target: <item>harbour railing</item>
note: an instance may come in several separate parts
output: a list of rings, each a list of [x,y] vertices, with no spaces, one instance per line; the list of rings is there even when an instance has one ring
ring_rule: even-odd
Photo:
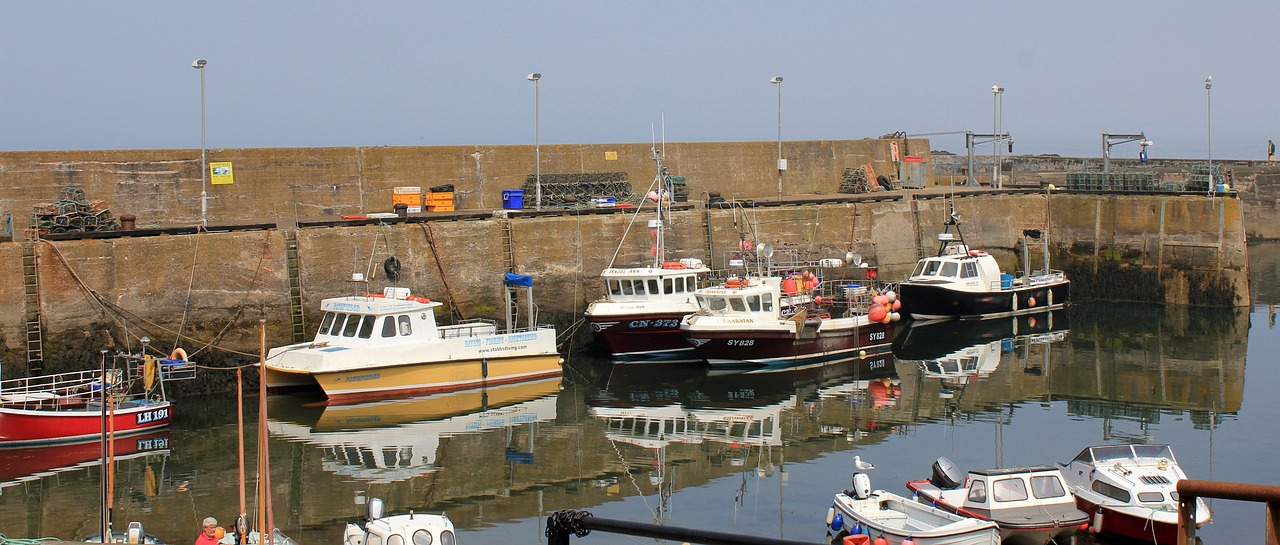
[[[1265,545],[1280,545],[1280,490],[1280,486],[1186,479],[1178,481],[1176,488],[1179,496],[1179,507],[1178,544],[1193,545],[1196,541],[1195,530],[1196,510],[1197,498],[1213,498],[1242,501],[1260,502],[1266,504],[1265,525]]]

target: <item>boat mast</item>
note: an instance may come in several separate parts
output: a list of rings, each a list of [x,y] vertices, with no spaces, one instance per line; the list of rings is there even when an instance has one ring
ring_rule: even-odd
[[[259,373],[259,481],[259,544],[274,545],[274,524],[270,498],[270,490],[267,418],[265,356],[266,352],[265,339],[266,335],[265,318],[260,318],[260,350]]]
[[[657,172],[654,183],[657,209],[657,219],[648,223],[654,238],[653,249],[653,268],[660,268],[665,261],[665,223],[669,221],[671,186],[670,177],[666,167],[662,162],[662,156],[655,144],[651,149],[651,155],[657,166]]]

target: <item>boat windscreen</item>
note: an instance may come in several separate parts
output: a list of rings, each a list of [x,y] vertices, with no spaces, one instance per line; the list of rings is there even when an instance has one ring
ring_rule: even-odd
[[[1166,445],[1154,444],[1145,444],[1143,445],[1133,445],[1133,450],[1137,457],[1144,458],[1166,458],[1170,460],[1175,460],[1170,446]]]
[[[1115,446],[1101,446],[1092,448],[1091,450],[1094,460],[1099,463],[1115,460],[1126,460],[1134,458],[1130,445],[1117,445]]]

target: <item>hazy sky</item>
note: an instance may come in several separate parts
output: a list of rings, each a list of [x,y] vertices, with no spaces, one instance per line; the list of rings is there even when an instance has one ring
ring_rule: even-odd
[[[1015,153],[1099,156],[1101,133],[1147,133],[1151,157],[1203,157],[1209,150],[1209,115],[1214,158],[1264,159],[1267,138],[1280,140],[1279,45],[1280,5],[1273,1],[1059,1],[1055,2],[695,1],[344,2],[320,1],[127,2],[6,0],[0,3],[0,150],[200,148],[200,76],[191,61],[204,58],[208,148],[532,144],[535,137],[535,88],[525,75],[538,71],[541,144],[649,142],[664,120],[666,141],[775,141],[778,137],[778,88],[768,80],[781,75],[782,140],[858,139],[902,130],[910,134],[994,130],[992,84],[1003,85],[1003,128],[1015,138]],[[931,136],[932,148],[963,153],[964,135]],[[1137,157],[1137,143],[1114,147],[1113,157]],[[1204,79],[1212,75],[1212,98],[1205,96]]]

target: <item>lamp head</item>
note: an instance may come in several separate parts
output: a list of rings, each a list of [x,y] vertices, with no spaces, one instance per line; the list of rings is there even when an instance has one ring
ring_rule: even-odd
[[[537,81],[541,78],[541,74],[536,72],[528,75],[527,78],[530,81]]]
[[[1205,89],[1207,90],[1211,89],[1212,85],[1212,76],[1208,76],[1205,81]]]
[[[991,89],[993,93],[997,94],[1001,93],[1005,90],[1004,88],[997,85],[993,85]]]
[[[198,59],[192,62],[192,67],[196,69],[203,69],[207,65],[207,61],[204,59]]]
[[[783,78],[780,76],[775,76],[770,79],[770,83],[775,84],[780,84],[783,82]]]
[[[140,342],[145,345],[150,343],[151,339],[148,336],[144,336],[140,338]]]
[[[1147,140],[1143,140],[1139,142],[1141,147],[1149,147],[1154,145],[1153,141]]]

